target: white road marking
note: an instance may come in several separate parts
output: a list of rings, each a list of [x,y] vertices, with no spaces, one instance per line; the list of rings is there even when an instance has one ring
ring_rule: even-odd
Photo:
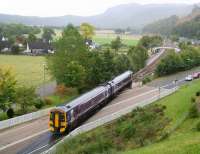
[[[34,150],[29,153],[26,154],[31,154],[45,147],[49,145],[50,144],[47,144],[43,146]]]
[[[158,91],[158,89],[154,89],[154,90],[149,91],[140,95],[134,96],[119,102],[111,105],[107,105],[109,106],[103,108],[102,110],[104,110],[112,107],[123,103],[128,101],[133,100],[137,98],[151,93],[154,92]]]
[[[32,135],[22,139],[15,142],[13,142],[5,146],[1,147],[0,146],[0,151],[4,150],[4,149],[8,148],[17,144],[25,141],[32,138],[40,135],[50,130],[47,129],[45,130],[44,130],[38,133],[36,133]]]

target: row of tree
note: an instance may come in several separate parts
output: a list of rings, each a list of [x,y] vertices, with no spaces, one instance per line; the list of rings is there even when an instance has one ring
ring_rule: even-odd
[[[145,62],[148,57],[148,53],[146,48],[142,46],[142,44],[135,47],[130,48],[127,54],[119,54],[118,50],[121,44],[121,41],[119,37],[114,40],[115,42],[113,46],[115,47],[115,52],[109,49],[105,51],[100,50],[92,51],[89,50],[85,43],[85,39],[73,25],[68,25],[64,30],[61,37],[55,44],[56,49],[56,53],[47,57],[48,66],[51,72],[56,79],[59,84],[63,84],[68,87],[78,88],[81,92],[82,91],[92,88],[101,83],[103,83],[111,79],[115,76],[129,69],[136,71],[140,69],[145,66]]]
[[[162,76],[174,73],[180,71],[182,71],[190,69],[196,66],[200,66],[200,52],[199,48],[189,47],[185,47],[187,48],[182,49],[181,53],[175,53],[173,50],[168,52],[170,53],[163,59],[161,61],[158,65],[156,70],[156,74],[159,76]]]

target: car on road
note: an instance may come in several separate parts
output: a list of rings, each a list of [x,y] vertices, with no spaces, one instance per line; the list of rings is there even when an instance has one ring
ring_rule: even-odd
[[[191,75],[189,75],[185,77],[185,81],[192,81],[193,80],[193,76]]]
[[[197,72],[192,75],[193,79],[195,79],[200,78],[200,72]]]

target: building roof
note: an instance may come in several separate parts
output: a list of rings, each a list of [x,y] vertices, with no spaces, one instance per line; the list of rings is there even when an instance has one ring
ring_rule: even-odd
[[[0,41],[1,47],[4,48],[11,48],[12,44],[11,42],[7,41]]]
[[[37,42],[33,42],[29,43],[29,48],[32,49],[38,49],[49,50],[53,50],[53,48],[52,44],[41,41],[35,41]]]

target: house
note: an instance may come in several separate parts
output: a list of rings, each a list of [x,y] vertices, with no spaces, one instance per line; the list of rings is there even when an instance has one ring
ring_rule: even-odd
[[[12,44],[12,43],[8,41],[8,39],[2,36],[0,36],[0,51],[3,52],[7,52],[11,50]]]
[[[37,41],[35,42],[27,43],[27,47],[25,51],[23,52],[26,54],[41,55],[43,54],[54,53],[54,49],[52,45],[52,44],[45,42],[41,41]]]

